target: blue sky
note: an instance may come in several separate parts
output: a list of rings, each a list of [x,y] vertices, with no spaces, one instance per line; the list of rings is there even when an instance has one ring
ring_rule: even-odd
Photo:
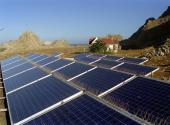
[[[2,31],[0,31],[0,42],[2,42],[15,39],[25,31],[32,31],[36,33],[41,39],[46,40],[66,39],[73,43],[80,43],[87,42],[88,38],[94,36],[104,36],[108,34],[120,34],[127,38],[133,33],[142,25],[143,25],[146,19],[150,17],[154,17],[156,18],[161,15],[163,11],[165,11],[170,4],[170,0],[0,0],[0,28],[6,28]]]

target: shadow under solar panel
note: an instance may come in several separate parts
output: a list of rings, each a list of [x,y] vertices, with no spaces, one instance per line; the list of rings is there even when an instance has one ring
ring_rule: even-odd
[[[149,79],[141,77],[137,77],[137,78],[133,80],[119,88],[109,94],[103,97],[105,98],[105,99],[114,104],[125,109],[129,112],[138,116],[144,119],[157,125],[169,125],[170,123],[170,85],[162,82],[151,79]]]
[[[90,97],[86,95],[83,95],[51,111],[29,122],[25,125],[138,125],[140,124],[123,115],[117,112],[103,104]]]

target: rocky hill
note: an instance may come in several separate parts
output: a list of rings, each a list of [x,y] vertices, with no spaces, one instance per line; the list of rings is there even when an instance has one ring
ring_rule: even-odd
[[[69,45],[69,43],[67,41],[63,40],[47,41],[46,42],[41,40],[40,39],[36,34],[31,31],[26,31],[28,32],[24,32],[17,40],[12,40],[8,42],[3,45],[0,46],[0,52],[6,51],[9,52],[13,52],[27,50],[27,51],[34,50],[44,49],[62,47],[68,47]]]
[[[26,32],[25,32],[16,40],[7,42],[5,45],[8,50],[10,49],[15,50],[23,50],[27,49],[28,50],[37,49],[41,47],[42,46],[42,42],[38,36],[34,33],[30,31]]]
[[[165,43],[168,38],[170,38],[170,7],[168,7],[168,8],[158,19],[152,18],[147,19],[143,26],[140,27],[129,39],[121,41],[122,48],[125,49],[140,49],[148,47],[155,47],[157,48]]]

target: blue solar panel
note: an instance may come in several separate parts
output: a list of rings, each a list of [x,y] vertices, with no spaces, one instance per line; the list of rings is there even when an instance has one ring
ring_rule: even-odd
[[[86,57],[92,54],[89,53],[82,53],[77,55],[73,58],[77,60],[80,58],[85,57]]]
[[[43,71],[37,68],[33,68],[35,69],[32,69],[23,73],[8,79],[4,80],[5,88],[6,93],[18,88],[31,82],[38,79],[43,77],[47,75],[48,74]]]
[[[25,63],[25,64],[18,66],[12,69],[5,72],[3,72],[2,76],[3,74],[3,79],[5,79],[11,76],[16,75],[16,74],[28,69],[32,68],[33,66],[33,65],[29,63]]]
[[[151,72],[157,69],[158,68],[146,66],[133,64],[132,64],[125,63],[115,68],[114,70],[118,70],[123,71],[125,72],[134,74],[139,75],[146,75]]]
[[[89,56],[90,58],[99,59],[106,56],[107,55],[99,54],[93,54]]]
[[[91,63],[97,60],[97,59],[92,58],[88,57],[80,57],[82,58],[78,58],[77,60],[84,63]]]
[[[57,108],[52,111],[41,116],[33,120],[26,124],[27,125],[138,125],[140,124],[136,122],[117,112],[101,103],[86,95],[84,95],[80,97],[71,101],[66,104],[62,105],[62,106]]]
[[[108,68],[111,68],[121,64],[121,62],[114,61],[108,60],[104,60],[102,59],[92,64],[100,67]]]
[[[75,63],[72,64],[68,66],[57,71],[56,72],[61,74],[64,78],[68,79],[80,74],[84,72],[93,68],[95,67],[92,66],[83,64],[75,62]]]
[[[133,80],[121,87],[109,94],[104,97],[104,98],[113,103],[129,111],[129,112],[134,114],[144,119],[157,125],[169,125],[170,123],[170,118],[169,120],[170,112],[170,85],[162,82],[150,79],[142,78],[143,77],[139,77]]]
[[[26,60],[22,59],[19,60],[11,64],[7,65],[3,67],[2,68],[3,73],[4,72],[9,70],[13,68],[23,64],[27,62]]]
[[[122,59],[118,61],[123,62],[136,64],[139,64],[145,61],[146,61],[146,59],[138,58],[133,58],[125,57]]]
[[[59,57],[63,54],[59,52],[54,53],[52,56],[55,57]]]
[[[10,111],[11,119],[13,123],[16,123],[38,112],[42,111],[42,110],[59,102],[66,98],[71,96],[76,93],[79,92],[77,89],[73,88],[67,84],[51,76],[42,80],[30,85],[15,92],[7,95],[8,103]]]
[[[37,62],[37,64],[42,65],[42,66],[54,61],[60,58],[56,57],[50,57],[48,58],[47,58],[41,61]]]
[[[63,66],[67,65],[68,64],[72,63],[72,61],[64,59],[59,59],[61,60],[56,61],[45,66],[46,67],[51,70],[55,70],[62,67]]]
[[[38,57],[31,60],[31,61],[35,62],[35,63],[47,58],[49,56],[46,55],[42,55]]]
[[[111,56],[108,55],[102,59],[115,61],[122,58],[122,57],[115,56]]]
[[[132,75],[123,73],[110,70],[99,68],[97,68],[93,70],[73,80],[73,82],[79,86],[80,86],[96,94],[99,94],[106,91],[111,88],[128,79],[132,77]]]
[[[18,56],[14,56],[6,60],[1,61],[1,65],[2,67],[9,64],[14,62],[20,59],[22,59]]]
[[[42,55],[36,54],[29,54],[29,55],[25,57],[29,60],[30,60],[34,59]]]

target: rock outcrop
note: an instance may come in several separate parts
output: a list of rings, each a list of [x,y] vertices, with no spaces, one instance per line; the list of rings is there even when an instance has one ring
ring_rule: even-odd
[[[158,19],[150,18],[146,20],[145,24],[138,29],[129,39],[121,41],[122,50],[123,49],[141,49],[149,47],[157,47],[164,44],[166,40],[166,39],[170,37],[170,7],[168,7],[168,8]]]

